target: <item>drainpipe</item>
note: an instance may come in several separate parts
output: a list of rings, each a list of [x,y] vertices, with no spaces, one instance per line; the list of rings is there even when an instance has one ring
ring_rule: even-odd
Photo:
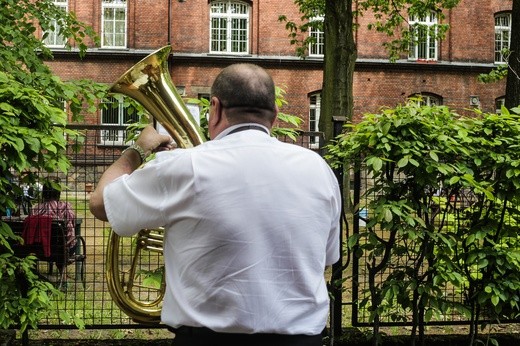
[[[171,43],[171,28],[172,20],[171,15],[172,17],[172,12],[171,5],[172,7],[171,0],[168,0],[168,16],[167,39],[167,44],[170,45]]]
[[[257,3],[257,19],[256,24],[257,28],[256,37],[256,46],[257,46],[255,54],[259,55],[259,42],[260,18],[260,0],[258,0]]]

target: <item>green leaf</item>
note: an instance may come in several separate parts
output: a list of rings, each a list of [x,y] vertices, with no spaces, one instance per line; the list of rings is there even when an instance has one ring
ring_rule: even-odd
[[[453,185],[459,182],[460,181],[460,177],[458,176],[454,176],[450,178],[449,183],[451,185]]]
[[[374,171],[378,172],[379,171],[380,171],[383,165],[383,163],[382,159],[375,157],[377,158],[373,158],[372,166]]]
[[[491,301],[494,306],[497,306],[499,304],[500,298],[497,296],[495,295],[491,297]]]
[[[410,158],[409,161],[413,166],[418,167],[420,166],[419,162],[412,158]]]
[[[393,218],[393,215],[390,209],[385,209],[384,212],[384,218],[386,222],[391,222]]]
[[[348,248],[352,249],[358,242],[360,235],[358,234],[353,234],[349,236],[347,242]]]

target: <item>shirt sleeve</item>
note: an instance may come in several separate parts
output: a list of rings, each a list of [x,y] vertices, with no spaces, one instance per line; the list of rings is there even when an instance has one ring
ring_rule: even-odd
[[[161,183],[157,178],[157,165],[152,162],[138,169],[131,174],[122,176],[107,185],[103,192],[103,198],[107,217],[112,228],[119,236],[130,236],[135,234],[144,228],[149,228],[160,227],[163,219],[161,212],[161,202],[162,190]]]
[[[107,217],[114,231],[121,236],[131,236],[143,229],[151,229],[165,226],[172,218],[171,212],[167,214],[166,210],[176,210],[179,203],[182,203],[182,195],[179,191],[191,188],[189,182],[193,180],[193,174],[190,155],[183,149],[177,149],[173,151],[157,153],[155,159],[128,175],[123,175],[106,186],[103,192],[103,196]]]

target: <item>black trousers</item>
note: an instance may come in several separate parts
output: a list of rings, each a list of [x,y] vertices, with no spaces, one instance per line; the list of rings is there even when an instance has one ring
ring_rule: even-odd
[[[219,333],[207,328],[199,327],[183,327],[177,328],[169,328],[175,335],[173,342],[173,346],[226,346],[230,345],[251,346],[322,346],[322,335],[316,335],[312,336],[306,335],[292,335],[270,334],[248,334],[226,333]]]

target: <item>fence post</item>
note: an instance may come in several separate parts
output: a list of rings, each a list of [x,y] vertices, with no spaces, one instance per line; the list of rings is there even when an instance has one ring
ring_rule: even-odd
[[[331,318],[330,323],[331,328],[330,335],[330,346],[334,345],[335,338],[341,336],[342,332],[342,285],[337,284],[342,281],[343,261],[343,216],[340,220],[340,237],[339,241],[340,247],[340,256],[338,262],[332,265],[331,286],[332,302],[330,318]],[[333,118],[333,134],[334,138],[341,134],[346,118],[338,116]],[[338,181],[341,194],[342,208],[343,210],[343,166],[340,167],[333,170]]]

